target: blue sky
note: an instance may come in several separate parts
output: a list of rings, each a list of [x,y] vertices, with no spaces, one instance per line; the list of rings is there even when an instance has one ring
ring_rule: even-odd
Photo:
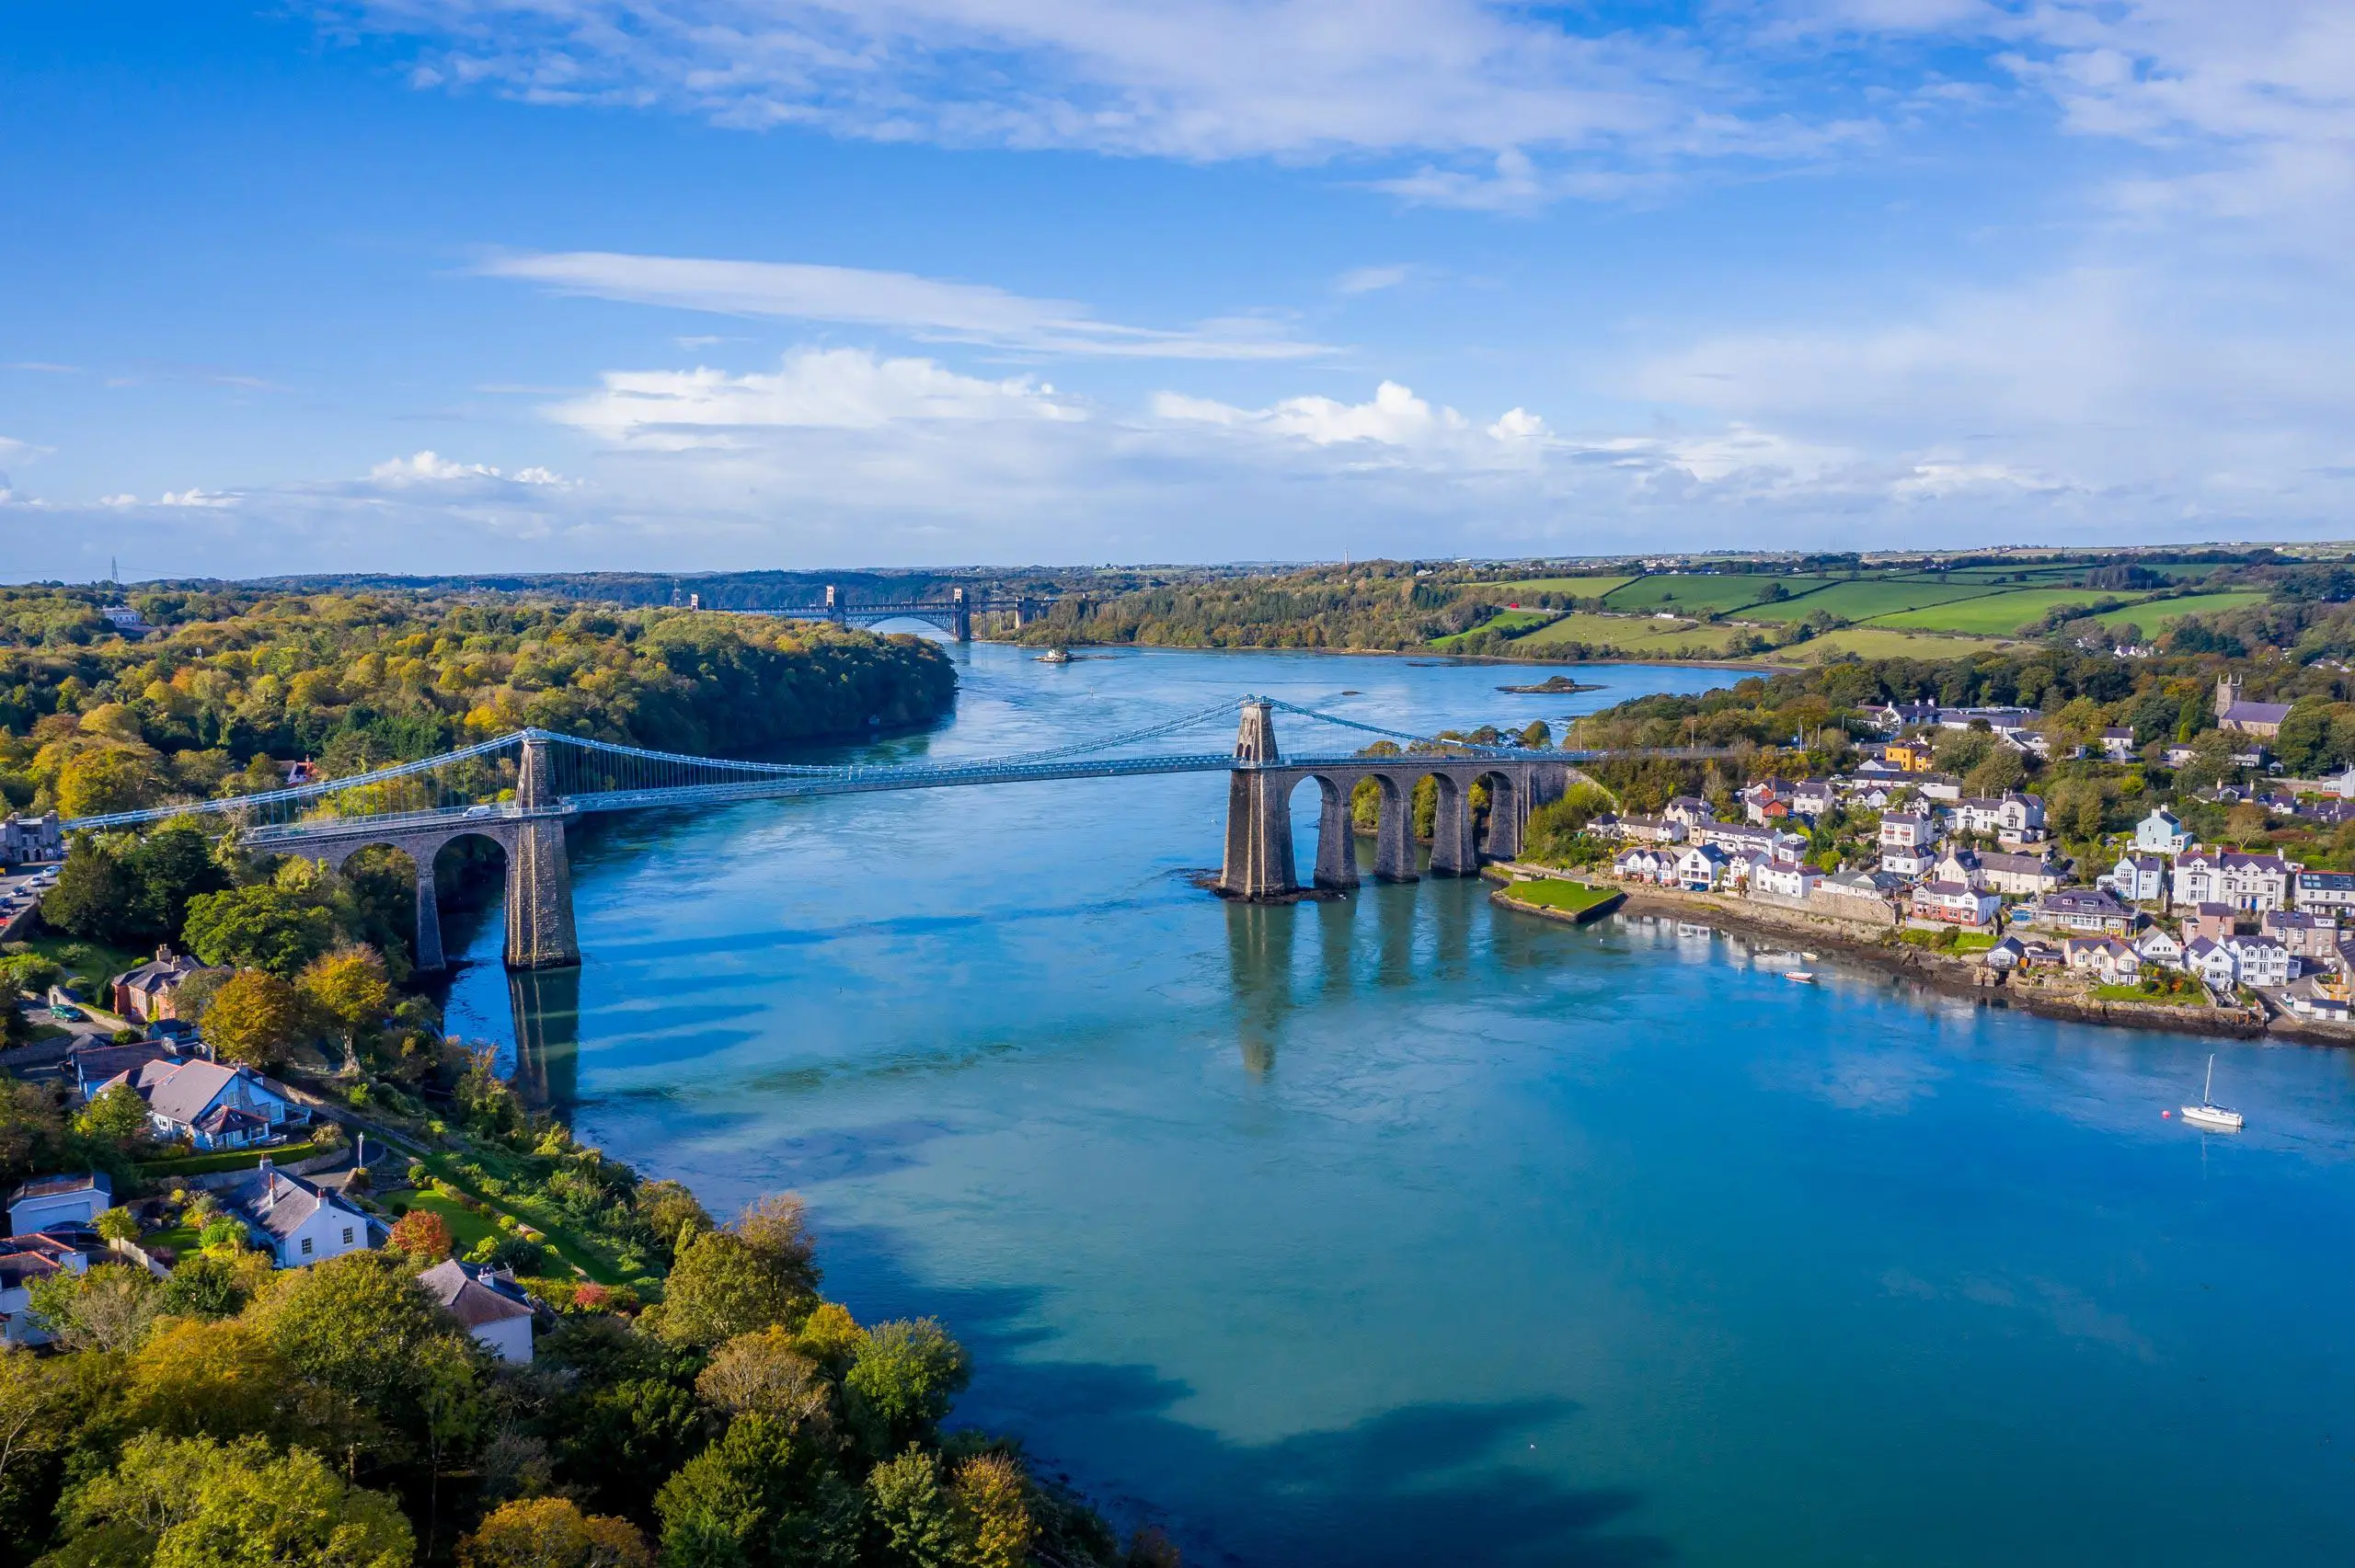
[[[1642,549],[2344,537],[2354,487],[2355,6],[2187,0],[1786,0],[1757,6],[1503,6],[1461,1],[1146,0],[485,0],[299,1],[267,10],[201,4],[24,10],[0,72],[0,577],[75,578],[313,570],[672,568],[1588,553]]]

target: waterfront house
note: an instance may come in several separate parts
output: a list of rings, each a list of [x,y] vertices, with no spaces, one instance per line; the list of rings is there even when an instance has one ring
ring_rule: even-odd
[[[2294,902],[2298,909],[2322,911],[2355,910],[2355,874],[2300,869],[2294,878]]]
[[[2041,895],[2034,907],[2034,917],[2041,923],[2062,930],[2120,936],[2130,936],[2140,918],[2137,911],[2120,903],[2112,893],[2100,888],[2058,888]]]
[[[1893,920],[1892,888],[1884,886],[1874,874],[1865,871],[1846,871],[1824,877],[1816,887],[1815,898],[1819,907],[1839,918],[1888,924]]]
[[[1981,884],[1997,892],[2012,896],[2031,897],[2061,887],[2064,878],[2064,866],[2042,855],[1986,851],[1976,855]]]
[[[165,1140],[186,1139],[199,1151],[236,1149],[270,1142],[309,1121],[309,1112],[297,1104],[284,1088],[247,1067],[225,1065],[203,1059],[166,1057],[118,1075],[100,1087],[100,1093],[117,1083],[128,1084],[147,1104],[151,1128]]]
[[[1726,879],[1731,864],[1731,857],[1713,844],[1694,844],[1686,847],[1679,855],[1675,864],[1676,885],[1688,890],[1713,891]]]
[[[105,1173],[92,1172],[40,1176],[21,1185],[9,1195],[7,1211],[9,1235],[21,1236],[63,1225],[87,1225],[112,1205],[112,1178]]]
[[[2135,851],[2172,856],[2180,853],[2190,846],[2190,836],[2172,812],[2164,807],[2154,807],[2149,814],[2137,824],[2132,846]]]
[[[2350,1008],[2350,997],[2348,983],[2344,976],[2326,973],[2310,973],[2292,982],[2286,990],[2281,999],[2286,1008],[2298,1016],[2325,1021],[2348,1023],[2355,1010]]]
[[[2061,944],[2065,966],[2072,969],[2091,969],[2104,984],[2131,984],[2139,979],[2143,962],[2138,951],[2114,936],[2067,938]]]
[[[2282,944],[2264,937],[2241,935],[2227,939],[2222,945],[2232,956],[2240,981],[2250,986],[2270,988],[2285,985],[2298,977],[2303,966]]]
[[[2233,954],[2221,943],[2202,936],[2189,943],[2186,948],[2185,967],[2187,970],[2199,976],[2206,982],[2220,989],[2228,990],[2237,982],[2237,967]]]
[[[2220,729],[2269,739],[2275,738],[2291,709],[2291,704],[2249,702],[2242,698],[2243,682],[2234,676],[2219,676],[2213,706]]]
[[[322,1187],[278,1169],[266,1154],[244,1183],[231,1190],[228,1200],[256,1239],[281,1268],[304,1266],[372,1246],[367,1216],[334,1189]]]
[[[2129,853],[2121,855],[2111,874],[2111,885],[2121,900],[2133,903],[2161,901],[2165,898],[2169,870],[2165,860],[2153,853]]]
[[[2001,909],[2001,900],[1995,894],[1972,887],[1966,883],[1930,881],[1913,888],[1911,903],[1915,918],[1981,929],[1993,923]]]
[[[1623,851],[1613,862],[1614,875],[1625,879],[1660,884],[1673,876],[1674,853],[1662,853],[1645,846]]]
[[[1699,824],[1693,830],[1693,841],[1717,849],[1730,857],[1756,853],[1777,858],[1794,858],[1805,849],[1808,841],[1802,836],[1763,826],[1710,821]]]
[[[515,1365],[528,1365],[533,1357],[532,1325],[536,1313],[511,1270],[474,1265],[452,1257],[419,1275],[418,1282],[441,1307],[468,1330],[469,1335],[499,1359]]]
[[[1808,898],[1823,879],[1820,869],[1804,863],[1761,859],[1753,863],[1749,880],[1752,891],[1796,898]]]
[[[2280,943],[2306,967],[2335,967],[2338,963],[2341,923],[2336,914],[2294,910],[2266,911],[2258,922],[2258,935]]]
[[[2179,856],[2174,867],[2172,894],[2175,903],[2219,902],[2245,911],[2256,912],[2290,907],[2292,879],[2299,869],[2277,854],[2195,848]]]
[[[2182,942],[2161,927],[2154,924],[2136,939],[2135,945],[2146,967],[2158,967],[2180,968],[2183,965],[2185,949]]]

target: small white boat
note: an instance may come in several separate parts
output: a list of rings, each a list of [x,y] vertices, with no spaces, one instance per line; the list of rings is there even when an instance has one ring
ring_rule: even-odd
[[[1066,664],[1073,661],[1073,656],[1067,648],[1058,647],[1051,648],[1047,653],[1039,657],[1038,661],[1051,664]]]
[[[1815,961],[1820,957],[1818,953],[1810,951],[1803,951],[1800,956],[1805,960],[1811,962]]]
[[[2246,1120],[2240,1112],[2215,1105],[2212,1102],[2212,1082],[2214,1057],[2212,1053],[2209,1059],[2201,1103],[2198,1106],[2183,1105],[2180,1114],[2185,1121],[2208,1128],[2234,1131],[2242,1130]]]
[[[1795,969],[1783,972],[1786,979],[1798,983],[1809,984],[1815,983],[1817,978],[1813,972],[1802,969]]]

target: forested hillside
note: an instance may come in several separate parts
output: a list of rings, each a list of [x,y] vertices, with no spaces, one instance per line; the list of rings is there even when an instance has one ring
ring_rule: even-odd
[[[953,705],[955,669],[938,647],[914,636],[879,636],[819,623],[659,609],[629,611],[506,600],[485,602],[404,594],[281,594],[258,591],[136,593],[130,601],[159,630],[141,639],[117,635],[93,590],[0,589],[0,790],[10,805],[82,814],[281,782],[280,763],[309,757],[330,777],[422,756],[524,726],[684,751],[746,756],[793,740],[929,721]]]

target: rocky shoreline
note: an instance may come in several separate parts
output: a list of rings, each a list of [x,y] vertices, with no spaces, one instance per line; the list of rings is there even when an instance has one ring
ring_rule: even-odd
[[[2013,1009],[2059,1020],[2108,1026],[2242,1039],[2268,1039],[2341,1047],[2355,1046],[2355,1027],[2267,1015],[2250,1011],[2106,1001],[2062,990],[2041,981],[2001,977],[1973,958],[1960,958],[1883,940],[1885,933],[1835,920],[1712,895],[1642,887],[1627,889],[1616,913],[1673,920],[1799,943],[1810,948],[1834,951],[1890,975],[1982,1007]],[[1497,900],[1522,912],[1545,913],[1510,900]]]

